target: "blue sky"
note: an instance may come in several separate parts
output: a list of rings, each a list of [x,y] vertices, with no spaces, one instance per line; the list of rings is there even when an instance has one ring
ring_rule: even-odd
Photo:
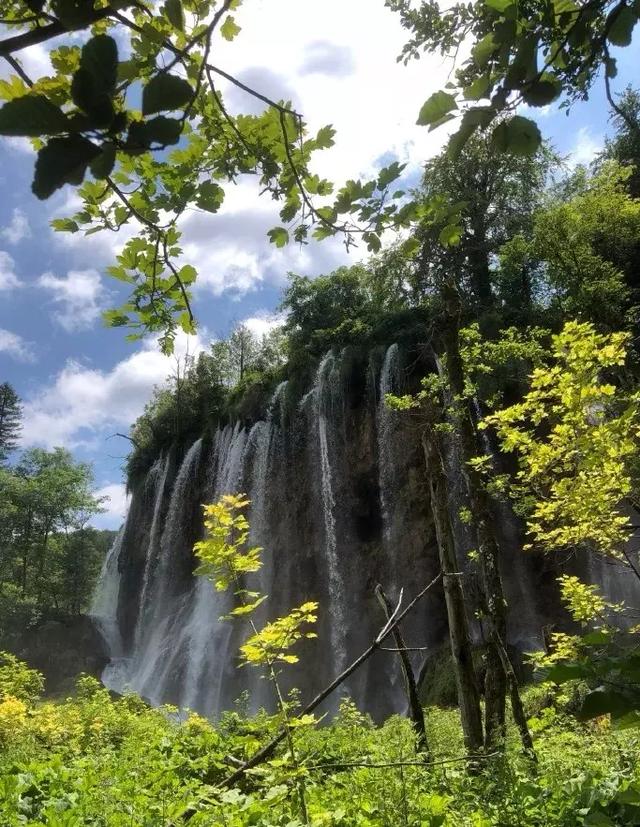
[[[111,434],[126,430],[173,364],[159,354],[155,342],[127,343],[122,330],[104,328],[99,314],[124,300],[123,286],[103,273],[123,241],[113,234],[87,237],[53,233],[48,221],[74,211],[74,191],[68,187],[44,204],[30,194],[34,157],[25,141],[0,139],[0,183],[3,195],[0,205],[0,381],[11,381],[25,405],[24,447],[64,445],[95,467],[96,488],[111,497],[108,512],[97,520],[100,526],[117,527],[125,506],[121,467],[127,444]],[[405,68],[394,61],[404,39],[397,21],[380,0],[328,0],[321,4],[302,4],[293,0],[248,0],[236,16],[244,31],[233,44],[220,44],[216,62],[270,96],[289,98],[304,112],[312,130],[331,122],[337,130],[336,146],[317,160],[317,171],[335,181],[366,175],[395,157],[408,163],[408,175],[417,181],[421,161],[440,150],[447,132],[429,132],[414,125],[420,103],[443,83],[451,67],[439,58],[426,58]],[[278,251],[266,242],[266,230],[279,223],[272,203],[260,198],[250,181],[229,192],[221,215],[191,213],[183,223],[185,256],[201,271],[194,304],[200,326],[198,337],[180,337],[177,350],[195,352],[245,319],[259,332],[271,323],[288,270],[313,275],[359,259],[357,251],[348,257],[338,240]],[[588,163],[602,145],[608,129],[608,108],[601,83],[588,102],[574,105],[568,116],[554,108],[535,112],[542,132],[573,163]],[[619,51],[619,74],[614,86],[618,91],[637,77],[639,67],[636,41],[632,47]],[[49,70],[46,49],[38,47],[25,57],[26,67],[37,76]],[[240,93],[228,89],[230,106],[239,109],[255,106]]]

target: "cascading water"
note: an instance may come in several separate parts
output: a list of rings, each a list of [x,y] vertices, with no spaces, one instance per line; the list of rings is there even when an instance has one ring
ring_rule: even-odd
[[[121,577],[119,569],[119,560],[122,549],[125,527],[122,526],[104,560],[95,590],[89,614],[102,636],[112,658],[119,658],[122,654],[122,641],[117,616]]]
[[[335,425],[332,416],[336,394],[336,384],[339,378],[334,355],[330,352],[325,356],[318,369],[315,388],[315,412],[319,446],[321,494],[324,520],[326,565],[328,569],[328,583],[331,618],[330,633],[336,661],[336,671],[340,673],[346,664],[346,650],[345,593],[337,547],[335,511],[336,507],[333,482],[332,456],[330,446],[330,424]]]
[[[208,709],[218,711],[221,707],[222,680],[232,628],[230,623],[219,620],[229,609],[229,595],[217,592],[207,578],[196,578],[191,600],[192,608],[184,634],[183,643],[186,647],[187,658],[183,692],[181,698],[182,706],[194,709]],[[224,494],[241,492],[243,485],[244,456],[247,445],[247,432],[239,423],[231,430],[230,436],[223,430],[214,452],[214,461],[216,468],[215,483],[212,500],[217,500]]]
[[[134,639],[133,651],[117,671],[102,678],[109,688],[119,692],[134,691],[154,701],[159,701],[171,694],[170,686],[175,658],[179,654],[174,647],[175,636],[183,626],[185,602],[184,597],[174,593],[173,582],[175,575],[174,563],[180,546],[181,535],[185,527],[185,504],[189,502],[188,491],[193,485],[202,451],[202,440],[197,440],[186,454],[173,486],[167,514],[159,544],[157,565],[149,556],[155,557],[157,539],[160,528],[157,520],[153,520],[146,550],[142,588],[145,594],[145,602],[140,605]],[[156,469],[150,472],[158,477],[153,517],[159,517],[167,470],[166,466],[160,475]]]
[[[176,703],[215,717],[246,690],[250,692],[250,709],[269,704],[267,681],[259,680],[257,670],[237,668],[237,651],[248,630],[246,622],[219,620],[230,609],[232,598],[216,591],[208,580],[193,576],[193,545],[202,535],[202,505],[230,492],[249,494],[250,543],[264,547],[263,569],[246,584],[270,596],[254,617],[259,625],[310,599],[320,601],[319,639],[304,643],[300,666],[282,671],[286,686],[298,686],[306,698],[315,693],[371,642],[382,624],[373,592],[376,583],[403,588],[408,599],[437,574],[439,567],[427,494],[428,488],[419,432],[407,418],[393,416],[383,403],[386,392],[403,392],[402,355],[394,345],[386,351],[380,371],[378,355],[368,360],[352,353],[328,353],[318,367],[312,388],[295,400],[284,382],[276,389],[262,419],[228,424],[213,433],[207,450],[200,439],[191,446],[176,470],[175,447],[162,455],[134,491],[127,520],[104,563],[91,611],[113,657],[103,676],[105,684],[118,691],[133,690],[155,702]],[[531,575],[535,562],[526,561],[510,524],[501,512],[499,528],[505,538],[504,580],[512,611],[509,641],[521,646],[535,640],[542,625],[558,619],[540,597],[545,592]],[[380,652],[350,679],[349,689],[355,700],[378,718],[403,708],[404,700],[393,653]],[[446,642],[446,614],[441,593],[434,589],[402,626],[409,646],[436,650]],[[459,462],[453,453],[447,459],[452,482],[451,511],[461,561],[473,544],[457,516],[465,502]],[[600,574],[592,565],[612,593],[621,591],[620,574],[613,566]]]
[[[380,374],[379,383],[379,398],[376,414],[376,421],[378,456],[378,478],[382,519],[384,548],[389,565],[390,574],[394,587],[399,587],[396,560],[396,554],[399,540],[396,529],[399,521],[394,520],[394,508],[398,490],[397,480],[398,458],[400,447],[397,442],[397,429],[398,415],[386,405],[386,394],[398,393],[400,389],[400,362],[398,345],[394,343],[387,349]]]
[[[148,599],[149,586],[153,579],[158,562],[162,524],[161,517],[162,507],[169,468],[169,456],[158,460],[150,470],[148,482],[153,482],[154,494],[154,506],[148,546],[145,556],[144,571],[140,595],[139,609],[136,627],[134,645],[136,649],[140,648],[143,631],[146,627],[145,620],[149,610]]]

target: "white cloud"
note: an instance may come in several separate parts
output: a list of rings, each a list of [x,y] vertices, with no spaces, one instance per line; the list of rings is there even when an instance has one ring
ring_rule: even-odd
[[[315,154],[311,170],[341,185],[346,179],[373,176],[381,164],[381,159],[407,162],[415,179],[423,162],[441,148],[451,128],[447,127],[431,132],[415,123],[418,110],[429,94],[442,86],[452,68],[450,60],[428,55],[405,66],[395,61],[407,37],[396,13],[370,0],[328,0],[315,6],[294,0],[255,0],[250,12],[237,15],[242,31],[234,43],[216,42],[216,64],[273,98],[288,98],[303,113],[311,135],[328,123],[337,130],[335,147]],[[259,198],[256,178],[247,176],[237,186],[229,185],[223,210],[214,216],[193,210],[182,219],[184,259],[198,267],[200,289],[217,294],[226,292],[237,298],[265,284],[282,285],[288,270],[314,275],[367,255],[361,246],[347,256],[340,238],[302,247],[292,244],[281,250],[270,244],[265,233],[280,222],[277,205],[267,194]],[[111,261],[127,238],[139,231],[135,223],[116,234],[101,233],[88,240],[83,234],[54,233],[55,244],[67,257],[72,272],[85,272],[89,254],[92,267],[99,270]],[[71,306],[60,281],[50,287],[63,296],[58,321],[69,329],[90,325],[100,307],[99,299],[86,307],[88,318]],[[219,86],[232,110],[259,111],[264,105],[220,77]],[[68,215],[78,204],[76,191],[68,187],[50,201],[56,215]],[[33,70],[47,69],[46,49],[27,52]],[[360,34],[344,40],[335,25],[340,20],[340,31]]]
[[[24,340],[21,336],[5,329],[0,328],[0,353],[4,353],[13,358],[19,361],[29,362],[34,360],[32,345]]]
[[[280,327],[284,324],[286,317],[282,314],[273,313],[265,311],[256,314],[243,320],[241,324],[248,328],[256,337],[260,338],[267,334],[275,328]]]
[[[12,257],[5,251],[0,251],[0,291],[8,291],[20,286],[22,285],[15,273],[15,263]]]
[[[70,270],[65,277],[59,277],[49,272],[42,275],[38,280],[38,286],[51,293],[53,303],[60,306],[60,310],[55,310],[52,314],[53,318],[68,332],[73,332],[90,328],[100,315],[106,293],[99,274],[96,270],[88,270],[80,271]]]
[[[354,59],[350,47],[343,46],[324,40],[318,40],[307,45],[305,57],[300,68],[300,73],[304,75],[317,73],[332,76],[342,77],[352,74],[355,69]]]
[[[103,486],[94,492],[95,496],[101,498],[107,498],[101,506],[105,509],[104,513],[97,515],[91,519],[91,523],[97,528],[117,528],[123,521],[127,511],[129,501],[126,490],[126,486],[122,483],[108,483]]]
[[[173,369],[176,359],[188,353],[195,356],[205,346],[203,338],[181,334],[176,337],[175,357],[167,357],[161,354],[156,344],[149,341],[140,349],[108,370],[102,370],[73,361],[68,362],[51,383],[32,398],[25,401],[22,440],[25,446],[35,445],[76,447],[81,445],[104,449],[103,441],[109,434],[121,429],[126,430],[141,413],[155,386],[162,384]]]
[[[11,244],[17,244],[26,238],[31,237],[31,229],[27,218],[23,211],[16,207],[13,211],[11,222],[0,231],[0,235]]]
[[[602,137],[594,137],[589,131],[588,127],[582,127],[578,132],[575,144],[569,155],[569,163],[571,166],[584,165],[588,166],[603,148],[603,141]]]

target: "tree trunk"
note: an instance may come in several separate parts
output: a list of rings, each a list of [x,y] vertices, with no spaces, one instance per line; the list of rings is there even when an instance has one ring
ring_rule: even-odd
[[[449,630],[450,645],[454,668],[465,747],[469,753],[474,753],[481,749],[483,744],[483,731],[478,684],[473,659],[461,580],[459,576],[447,499],[448,486],[440,448],[435,442],[438,437],[424,433],[422,441],[429,482],[431,507],[434,520],[440,563],[442,571]]]
[[[482,476],[470,463],[473,458],[484,453],[484,448],[480,443],[468,401],[465,397],[464,367],[460,350],[460,297],[454,285],[444,284],[442,290],[447,315],[444,336],[447,364],[447,372],[452,399],[457,401],[459,408],[455,416],[461,451],[462,468],[477,536],[479,562],[489,628],[489,638],[486,653],[485,701],[485,746],[492,750],[504,743],[507,678],[506,662],[513,673],[503,642],[507,639],[506,602],[499,567],[499,547],[493,527],[495,520]],[[517,682],[513,691],[519,696]]]
[[[393,630],[393,636],[398,652],[409,705],[410,716],[416,736],[418,752],[428,756],[429,750],[425,726],[424,712],[418,696],[417,686],[414,672],[400,628],[399,623]],[[375,594],[384,613],[385,618],[388,622],[392,615],[393,607],[379,584],[375,587]]]

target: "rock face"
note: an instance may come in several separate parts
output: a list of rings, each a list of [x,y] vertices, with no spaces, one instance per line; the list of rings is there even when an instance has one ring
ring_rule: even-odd
[[[155,702],[178,703],[214,717],[247,690],[252,708],[271,704],[268,683],[249,667],[237,668],[237,649],[248,629],[240,622],[219,621],[230,607],[228,596],[216,592],[207,580],[193,576],[192,546],[202,533],[201,503],[216,501],[224,493],[246,492],[250,498],[251,541],[265,548],[263,569],[247,585],[269,595],[257,623],[278,617],[306,600],[319,601],[318,640],[305,642],[300,651],[300,665],[286,670],[285,682],[308,696],[322,688],[368,645],[384,622],[373,589],[378,582],[393,599],[409,599],[439,573],[419,427],[408,415],[391,412],[383,403],[384,393],[411,391],[424,367],[395,347],[365,355],[349,350],[328,353],[319,365],[313,387],[301,399],[284,383],[277,388],[263,419],[253,423],[237,422],[222,427],[207,441],[199,439],[185,451],[174,448],[158,459],[134,494],[125,526],[107,558],[92,610],[112,656],[102,680],[115,691],[131,689]],[[518,525],[505,509],[496,514],[502,539],[504,583],[510,607],[510,645],[522,651],[541,646],[544,627],[557,620],[559,612],[553,574],[539,560],[522,553]],[[400,671],[392,653],[379,652],[343,687],[361,706],[377,718],[405,708]],[[409,646],[427,648],[414,655],[417,667],[448,640],[442,590],[433,589],[405,622],[403,631]],[[464,503],[459,471],[452,457],[452,516],[466,589],[472,594],[477,579],[466,555],[474,546],[458,514]],[[473,631],[481,641],[482,628]]]
[[[43,673],[45,680],[45,690],[47,695],[58,695],[72,691],[76,679],[82,672],[99,678],[109,660],[109,654],[103,638],[90,617],[81,615],[59,620],[48,620],[14,638],[11,648],[20,659],[26,661],[29,666]]]

